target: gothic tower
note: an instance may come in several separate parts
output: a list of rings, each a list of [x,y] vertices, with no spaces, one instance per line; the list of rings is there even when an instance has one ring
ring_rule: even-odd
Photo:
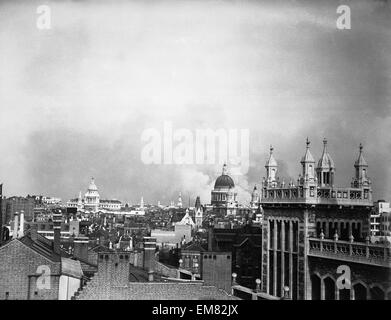
[[[202,227],[203,213],[203,209],[201,205],[200,198],[201,197],[197,196],[195,204],[195,223],[198,228]]]

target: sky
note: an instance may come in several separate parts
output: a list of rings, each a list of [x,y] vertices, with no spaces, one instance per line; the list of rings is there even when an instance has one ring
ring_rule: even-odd
[[[35,194],[61,197],[64,201],[76,197],[80,191],[85,192],[93,176],[102,198],[114,198],[137,204],[142,195],[146,203],[176,201],[180,191],[184,202],[193,205],[197,195],[203,203],[210,203],[210,192],[216,179],[221,173],[221,161],[211,164],[147,164],[142,161],[141,153],[146,143],[141,137],[147,128],[163,134],[164,123],[170,122],[174,130],[185,129],[193,133],[198,129],[249,130],[249,171],[234,177],[241,203],[248,201],[254,184],[259,185],[265,173],[265,166],[271,144],[279,166],[279,175],[287,181],[297,179],[307,136],[311,142],[311,151],[316,161],[321,156],[324,138],[328,139],[328,150],[336,165],[336,185],[350,186],[359,143],[364,144],[364,155],[369,165],[368,173],[373,183],[374,199],[391,200],[391,6],[389,2],[383,1],[227,1],[164,0],[160,1],[62,1],[9,1],[0,1],[0,134],[1,138],[0,177],[5,196]],[[340,30],[336,26],[337,6],[348,3],[351,10],[351,29]],[[43,4],[51,9],[51,29],[37,29],[37,7]]]

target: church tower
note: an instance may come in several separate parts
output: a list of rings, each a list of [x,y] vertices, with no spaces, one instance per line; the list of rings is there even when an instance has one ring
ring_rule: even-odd
[[[83,205],[82,196],[82,192],[80,191],[79,193],[77,207],[78,209],[82,209]]]
[[[197,196],[195,204],[195,223],[198,228],[202,227],[203,215],[203,209],[201,205],[200,198],[201,197]]]
[[[181,193],[180,191],[179,193],[177,206],[178,208],[182,208],[183,207]]]
[[[329,186],[333,186],[334,182],[334,178],[335,168],[334,163],[331,157],[327,151],[327,141],[325,138],[323,141],[324,146],[322,155],[318,162],[318,164],[316,170],[317,174],[318,186],[323,187]]]
[[[259,193],[256,185],[255,185],[251,196],[251,200],[250,205],[252,209],[257,209],[257,208],[259,204]]]
[[[371,182],[367,175],[368,165],[363,155],[363,146],[360,142],[359,149],[359,155],[357,160],[356,160],[354,165],[355,169],[355,176],[353,181],[352,186],[353,187],[357,188],[365,186],[366,187],[371,185]]]
[[[271,145],[270,148],[270,155],[268,160],[265,165],[267,177],[265,182],[267,187],[274,187],[277,185],[277,181],[276,177],[278,168],[278,165],[273,155],[273,151],[274,149]]]
[[[144,209],[144,202],[143,197],[141,197],[140,204],[140,209]]]

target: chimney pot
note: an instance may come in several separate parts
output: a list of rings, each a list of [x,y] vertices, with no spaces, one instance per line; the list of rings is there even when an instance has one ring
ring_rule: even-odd
[[[13,235],[13,239],[16,239],[18,235],[19,223],[19,213],[17,212],[15,212],[14,217],[14,227],[12,237]]]

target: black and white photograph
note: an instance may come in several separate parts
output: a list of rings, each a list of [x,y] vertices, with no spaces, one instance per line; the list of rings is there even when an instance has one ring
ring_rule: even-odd
[[[207,319],[211,315],[237,318],[247,305],[259,308],[273,299],[277,305],[302,300],[391,300],[391,3],[386,0],[260,0],[0,0],[0,300],[68,300],[149,301],[140,311],[146,316]]]

